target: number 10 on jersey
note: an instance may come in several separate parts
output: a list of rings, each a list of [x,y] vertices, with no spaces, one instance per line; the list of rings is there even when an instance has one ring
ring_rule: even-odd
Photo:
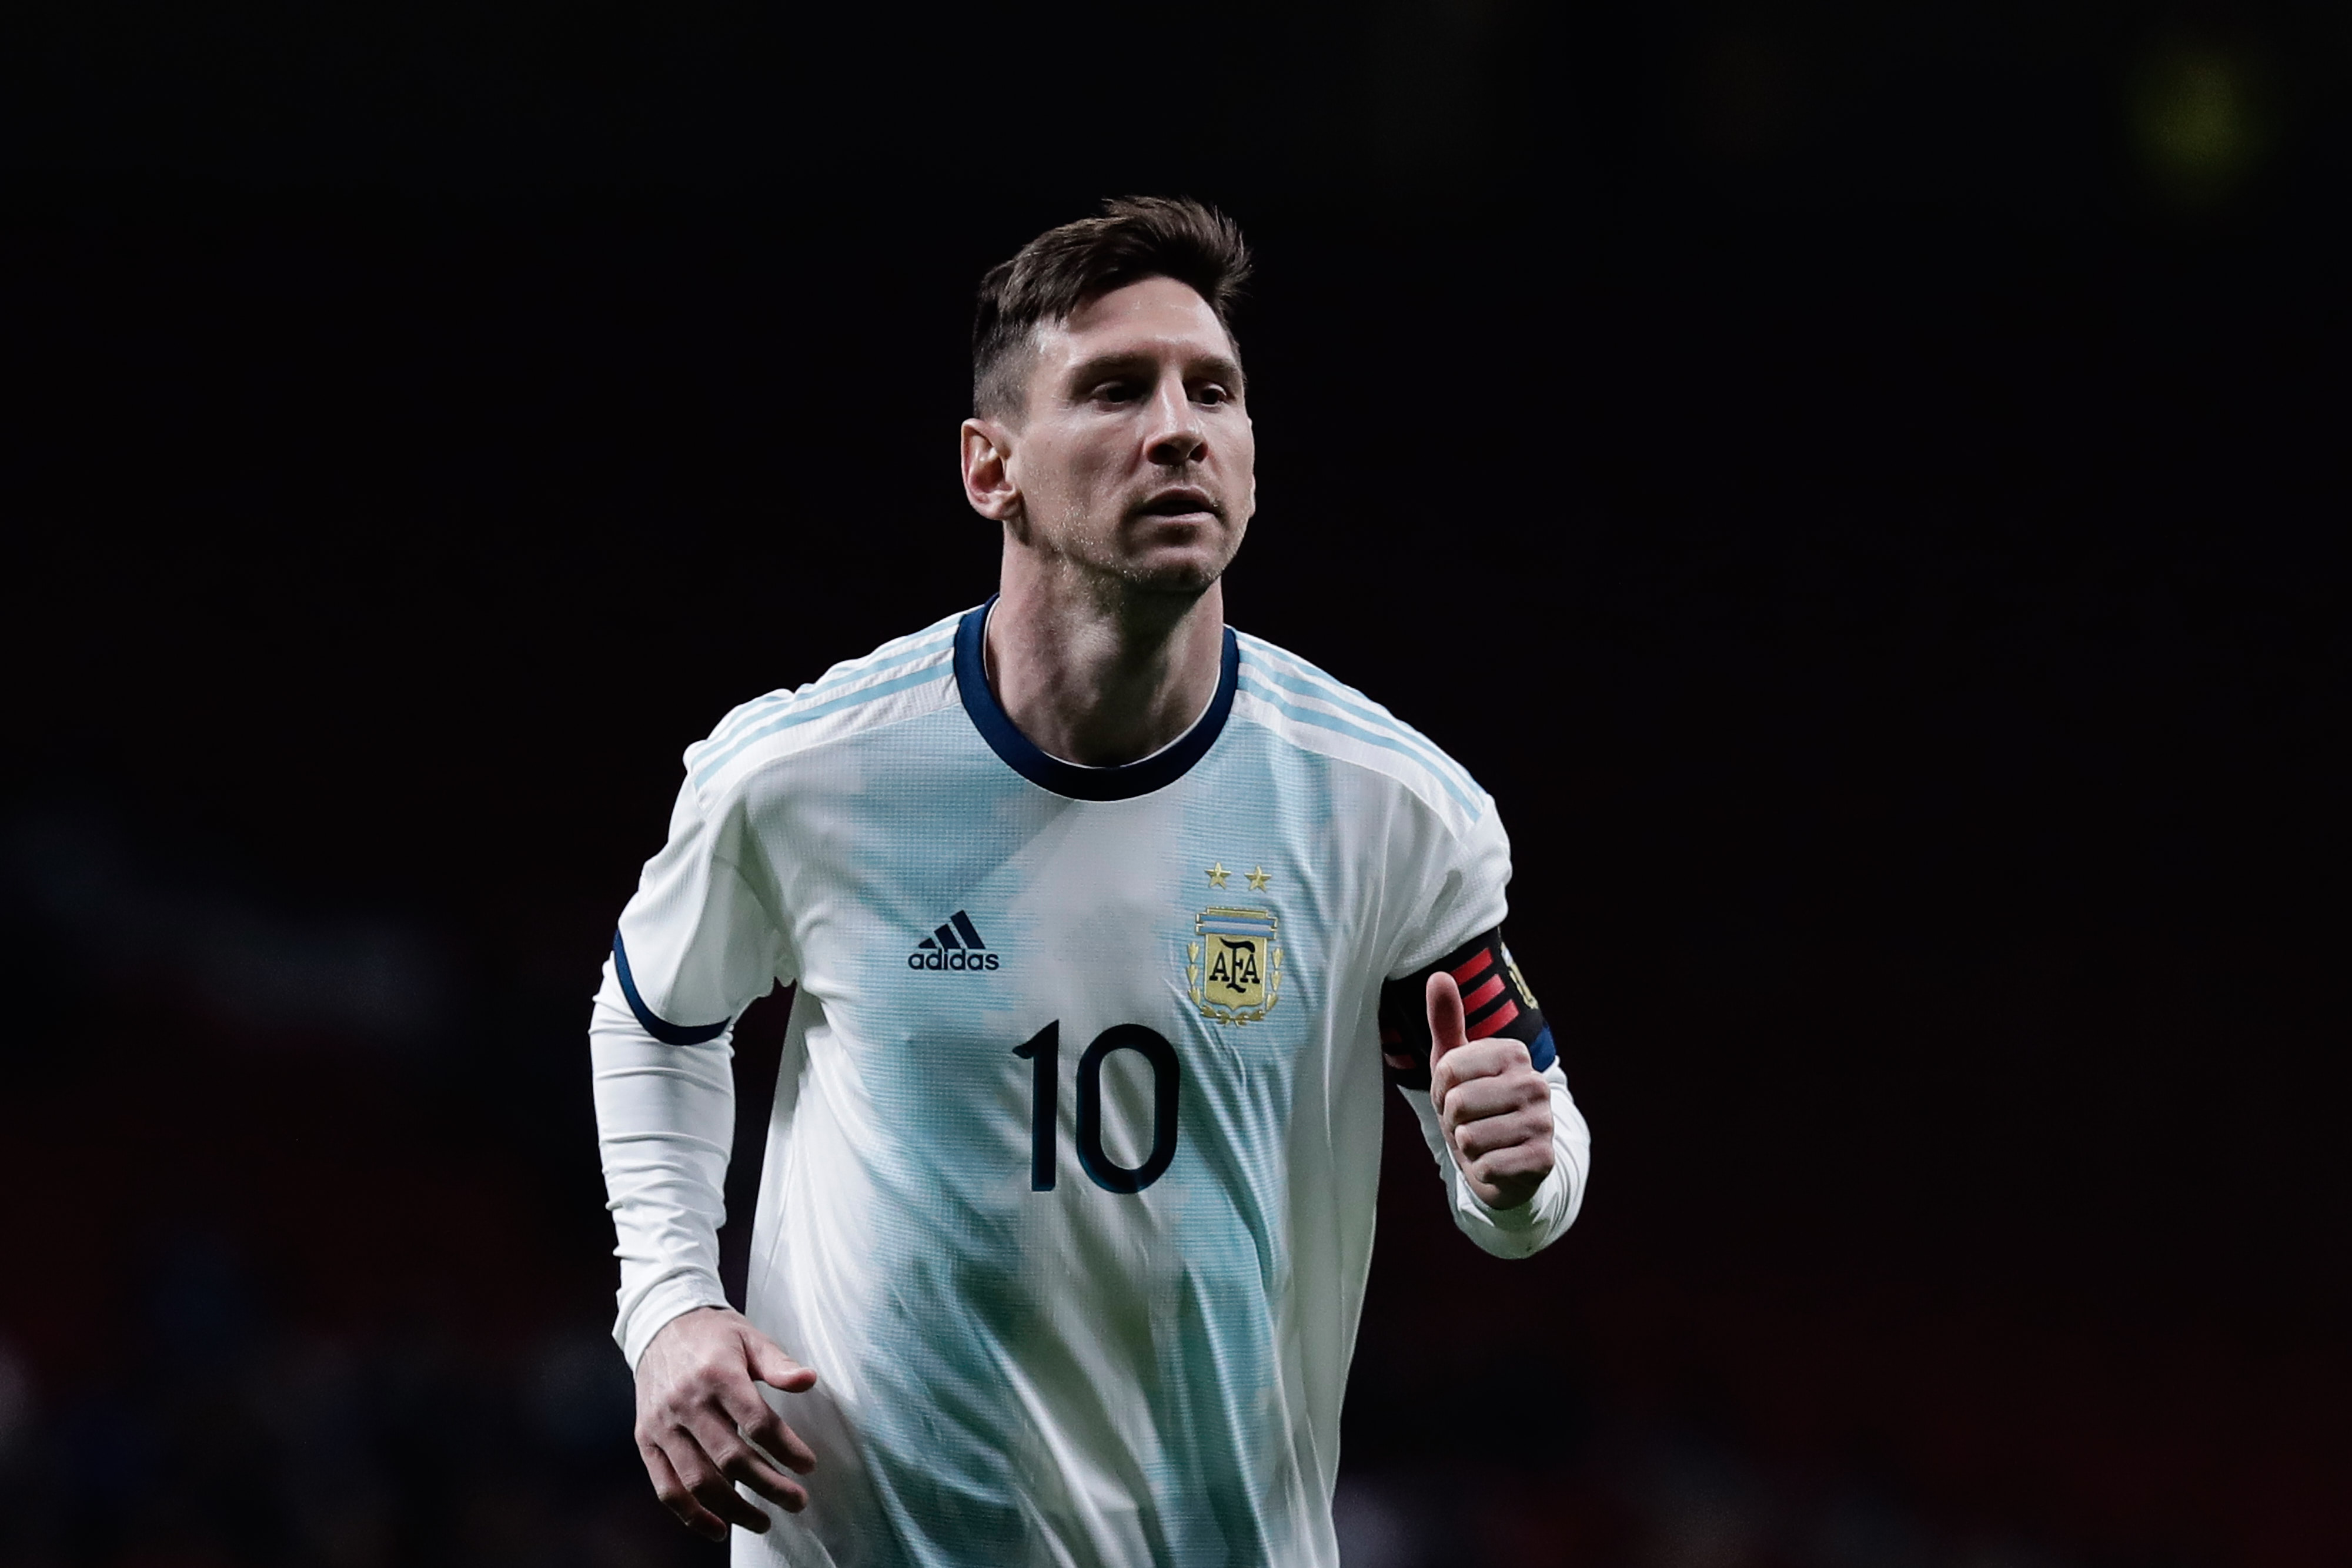
[[[1081,1166],[1095,1185],[1116,1194],[1138,1194],[1160,1178],[1172,1160],[1176,1149],[1181,1065],[1169,1040],[1141,1024],[1120,1024],[1102,1031],[1087,1047],[1077,1066],[1076,1144]],[[1139,1166],[1129,1167],[1116,1163],[1104,1150],[1102,1136],[1102,1069],[1110,1053],[1122,1050],[1135,1051],[1150,1064],[1153,1084],[1152,1137],[1150,1151]],[[1012,1052],[1033,1064],[1033,1110],[1032,1189],[1039,1192],[1055,1190],[1057,1168],[1059,1022],[1055,1019]]]

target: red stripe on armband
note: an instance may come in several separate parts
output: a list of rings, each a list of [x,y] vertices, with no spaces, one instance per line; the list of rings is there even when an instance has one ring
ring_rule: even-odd
[[[1491,948],[1482,950],[1474,958],[1453,970],[1452,974],[1459,985],[1466,987],[1478,976],[1492,967],[1494,956]]]
[[[1499,1031],[1518,1016],[1519,1009],[1515,1001],[1507,1000],[1490,1015],[1466,1030],[1466,1039],[1474,1040],[1485,1039]]]
[[[1484,1006],[1504,992],[1505,981],[1502,975],[1495,974],[1475,988],[1464,994],[1462,999],[1465,1013]]]

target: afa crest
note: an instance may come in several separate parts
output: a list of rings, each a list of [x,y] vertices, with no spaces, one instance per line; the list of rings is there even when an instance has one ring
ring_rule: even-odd
[[[1213,906],[1201,911],[1195,920],[1195,939],[1186,945],[1186,977],[1192,997],[1203,1016],[1220,1024],[1244,1024],[1264,1019],[1276,1007],[1280,992],[1282,953],[1278,942],[1278,922],[1273,912],[1260,908]]]

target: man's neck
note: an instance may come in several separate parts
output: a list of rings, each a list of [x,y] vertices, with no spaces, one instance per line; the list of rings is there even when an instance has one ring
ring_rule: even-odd
[[[1066,561],[1043,572],[1018,570],[1009,561],[984,638],[987,672],[997,702],[1023,734],[1049,756],[1084,766],[1115,766],[1146,758],[1181,737],[1207,708],[1221,677],[1223,622],[1221,582],[1194,597],[1141,594],[1087,579]]]

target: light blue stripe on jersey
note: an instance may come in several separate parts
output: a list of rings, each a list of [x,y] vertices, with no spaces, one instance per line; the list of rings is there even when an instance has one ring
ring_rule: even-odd
[[[1253,653],[1258,655],[1255,672],[1268,681],[1299,695],[1328,703],[1389,732],[1417,752],[1433,770],[1446,774],[1465,789],[1476,788],[1467,773],[1437,747],[1384,710],[1373,706],[1312,666],[1287,657],[1278,649],[1254,638],[1247,640]]]
[[[1405,744],[1400,737],[1371,730],[1322,710],[1303,707],[1284,700],[1276,687],[1250,664],[1244,664],[1241,684],[1255,696],[1294,720],[1350,737],[1409,758],[1438,781],[1474,818],[1479,810],[1475,800],[1458,784],[1449,771],[1434,768],[1417,749]]]
[[[735,714],[704,746],[714,747],[728,745],[749,725],[772,716],[778,706],[822,697],[867,675],[877,674],[931,654],[950,644],[957,618],[950,618],[862,660],[835,667],[809,686],[753,700]]]
[[[1197,928],[1204,933],[1247,936],[1268,936],[1276,928],[1271,922],[1262,921],[1255,922],[1210,919],[1202,919],[1197,922]]]
[[[937,665],[867,685],[829,701],[804,707],[795,706],[740,736],[722,754],[699,763],[693,771],[693,782],[699,787],[749,746],[771,735],[900,690],[949,678],[954,674],[951,661],[944,660]]]

